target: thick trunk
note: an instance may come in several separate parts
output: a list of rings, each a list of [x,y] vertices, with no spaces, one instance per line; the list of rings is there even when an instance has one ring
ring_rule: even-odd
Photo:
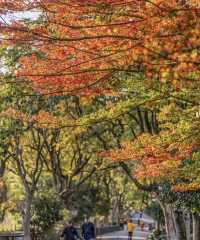
[[[8,190],[5,182],[3,177],[4,177],[5,170],[6,166],[6,161],[4,161],[0,160],[0,205],[5,202],[7,201],[7,190]],[[1,223],[4,219],[6,211],[6,207],[5,209],[2,205],[1,208],[0,217],[0,221]]]
[[[31,240],[30,222],[31,220],[31,208],[32,200],[32,196],[28,196],[26,199],[24,212],[23,221],[23,226],[24,236],[24,240]]]
[[[170,205],[163,205],[162,203],[163,214],[164,212],[165,223],[165,227],[167,236],[167,240],[176,240],[176,235],[174,223],[173,219],[172,208]]]
[[[152,134],[151,123],[150,125],[148,112],[149,111],[145,111],[144,114],[144,122],[146,130],[148,133]]]
[[[199,240],[200,238],[200,216],[198,214],[194,213],[193,216],[193,240]]]
[[[113,207],[110,214],[111,216],[111,222],[114,223],[118,224],[119,213],[118,215],[119,211],[118,202],[118,199],[115,199],[115,202],[114,200],[112,204],[113,206]]]
[[[174,224],[175,222],[176,235],[176,239],[179,240],[187,240],[186,237],[186,228],[184,220],[184,215],[182,211],[179,211],[175,210],[174,212],[173,210]]]
[[[187,240],[191,240],[191,231],[192,233],[191,228],[191,214],[190,213],[186,213],[185,215],[185,219],[186,233],[186,238]]]
[[[157,217],[158,220],[156,222],[156,228],[159,232],[160,230],[161,232],[162,226],[161,214],[159,213]]]
[[[137,108],[137,112],[139,119],[140,125],[139,123],[141,133],[145,132],[144,122],[143,121],[143,117],[141,112],[139,108]]]

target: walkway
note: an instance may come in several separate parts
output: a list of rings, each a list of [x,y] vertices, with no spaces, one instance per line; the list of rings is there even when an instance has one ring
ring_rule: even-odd
[[[116,232],[115,232],[103,235],[102,236],[98,236],[98,239],[107,240],[113,240],[111,239],[116,240],[127,239],[127,232],[125,231],[118,231]],[[142,233],[142,231],[140,231],[137,227],[134,232],[133,237],[132,239],[135,240],[146,240],[150,232],[149,231],[145,229]]]
[[[134,231],[133,238],[131,239],[136,240],[146,240],[148,236],[150,233],[148,225],[155,222],[154,221],[151,217],[147,216],[149,215],[144,214],[143,217],[143,221],[145,222],[145,226],[144,231],[141,231],[139,227],[136,225],[136,227]],[[123,231],[118,231],[110,233],[100,236],[98,236],[98,239],[107,240],[120,240],[127,239],[127,231],[121,230]],[[133,218],[133,221],[134,223],[137,223],[137,218]]]

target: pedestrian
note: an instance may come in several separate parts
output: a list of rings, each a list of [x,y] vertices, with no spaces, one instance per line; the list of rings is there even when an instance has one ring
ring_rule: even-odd
[[[64,237],[64,240],[77,240],[75,239],[79,238],[78,233],[75,227],[74,227],[72,222],[70,220],[64,229],[61,235],[61,237]]]
[[[123,226],[124,224],[122,219],[120,219],[120,228],[123,229]]]
[[[137,222],[139,227],[140,225],[140,218],[139,217]]]
[[[128,222],[127,226],[128,234],[128,240],[132,240],[132,238],[134,227],[133,221],[130,219]]]
[[[124,231],[127,231],[127,221],[128,220],[124,219]]]
[[[140,210],[140,218],[144,217],[143,216],[143,210]]]
[[[144,222],[141,218],[140,220],[140,225],[141,231],[144,231]]]
[[[81,231],[82,229],[82,237],[86,240],[91,240],[95,239],[95,227],[93,223],[88,219],[90,218],[86,218],[85,221],[85,222],[82,226]]]

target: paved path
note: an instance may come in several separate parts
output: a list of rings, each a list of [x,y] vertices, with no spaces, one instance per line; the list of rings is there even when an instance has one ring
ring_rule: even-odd
[[[115,232],[103,235],[98,237],[99,239],[106,240],[113,240],[111,239],[116,240],[126,239],[128,238],[127,236],[127,232],[125,231],[119,231]],[[140,231],[140,229],[136,228],[133,234],[133,238],[131,239],[136,240],[146,240],[148,235],[149,235],[150,232],[146,229],[143,230],[145,231]]]
[[[144,214],[143,217],[143,221],[145,222],[145,226],[144,231],[141,231],[139,227],[135,223],[136,227],[133,234],[133,240],[146,240],[150,232],[148,228],[148,224],[153,223],[154,223],[154,220],[150,217],[148,215]],[[118,231],[106,234],[98,237],[99,239],[106,240],[120,240],[127,239],[127,231],[121,230],[123,231]],[[138,218],[134,217],[136,218],[133,218],[133,222],[136,223],[137,223]]]
[[[146,224],[151,223],[149,224],[154,223],[155,223],[154,219],[149,216],[148,215],[144,213],[142,218],[143,220]],[[134,220],[132,221],[137,221],[139,217],[137,214],[135,214],[132,219]]]

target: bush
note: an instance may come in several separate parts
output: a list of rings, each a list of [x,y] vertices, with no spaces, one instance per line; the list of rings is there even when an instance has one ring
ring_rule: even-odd
[[[163,234],[160,230],[154,230],[150,235],[147,240],[165,240],[166,239]]]
[[[31,211],[32,211],[31,228],[34,235],[34,233],[36,234],[45,235],[49,230],[57,221],[61,220],[63,216],[62,217],[61,210],[63,209],[63,205],[61,201],[58,199],[54,197],[50,196],[43,196],[41,197],[36,199],[33,203]]]

